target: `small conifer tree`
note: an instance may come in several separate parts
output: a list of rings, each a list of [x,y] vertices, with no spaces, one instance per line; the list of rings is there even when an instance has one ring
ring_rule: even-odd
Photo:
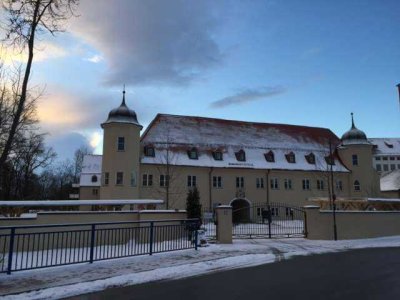
[[[201,218],[201,210],[200,197],[198,189],[195,186],[194,188],[189,190],[186,201],[186,205],[187,215],[188,218]]]

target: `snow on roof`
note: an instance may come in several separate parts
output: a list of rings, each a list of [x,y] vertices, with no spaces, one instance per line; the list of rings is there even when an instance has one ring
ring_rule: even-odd
[[[377,155],[400,155],[400,138],[370,138],[369,141],[375,146],[374,149],[374,154]]]
[[[80,173],[85,174],[87,173],[92,174],[101,174],[102,156],[103,155],[96,155],[90,154],[84,156],[82,166],[82,172]]]
[[[142,145],[153,145],[156,149],[156,157],[142,157],[141,162],[145,164],[155,164],[166,163],[167,158],[171,164],[194,166],[244,168],[306,170],[328,170],[325,158],[329,153],[329,141],[331,140],[334,148],[340,143],[339,138],[329,129],[313,127],[279,124],[257,123],[198,117],[158,114],[146,130],[141,139]],[[236,158],[235,152],[242,149],[246,152],[246,161],[240,163]],[[189,159],[187,152],[193,146],[198,150],[198,159]],[[348,172],[339,160],[335,159],[334,171]],[[212,153],[215,149],[223,152],[223,161],[218,161],[213,158]],[[264,156],[269,150],[273,150],[275,157],[275,162],[267,162]],[[289,163],[284,156],[292,151],[296,157],[296,163]],[[316,164],[310,164],[304,157],[312,152],[315,156]]]
[[[380,180],[380,187],[381,191],[395,191],[400,190],[400,169],[396,170],[395,170],[385,173],[382,174]]]
[[[91,205],[121,205],[144,204],[161,204],[165,202],[163,200],[145,199],[133,200],[117,199],[115,200],[40,200],[18,201],[0,201],[0,207],[29,206],[29,207],[42,206],[70,206]]]
[[[80,176],[80,180],[79,185],[85,187],[100,187],[101,185],[101,173],[97,173],[85,174],[82,173]]]

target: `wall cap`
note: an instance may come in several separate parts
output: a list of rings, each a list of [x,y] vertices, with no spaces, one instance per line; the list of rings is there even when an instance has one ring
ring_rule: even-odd
[[[308,209],[318,209],[321,207],[317,205],[306,205],[304,206],[303,207],[303,208]]]

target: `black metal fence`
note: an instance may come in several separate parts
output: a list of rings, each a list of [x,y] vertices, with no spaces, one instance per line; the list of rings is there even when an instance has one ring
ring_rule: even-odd
[[[232,211],[233,227],[233,236],[237,238],[244,237],[266,237],[270,238],[275,237],[304,237],[308,234],[305,225],[306,212],[302,208],[282,203],[254,203],[256,204],[241,207]]]
[[[46,225],[14,226],[0,227],[0,273],[33,269],[97,261],[102,260],[149,254],[194,248],[197,250],[198,230],[199,219],[189,219],[187,220],[144,221],[132,222],[90,223]]]

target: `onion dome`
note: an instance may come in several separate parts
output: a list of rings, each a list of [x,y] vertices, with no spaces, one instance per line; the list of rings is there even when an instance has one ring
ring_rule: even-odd
[[[354,123],[353,113],[351,113],[352,123],[351,129],[345,133],[343,135],[341,139],[342,141],[342,145],[361,144],[370,144],[367,139],[367,137],[365,133],[357,128]]]
[[[125,88],[123,91],[123,97],[122,102],[120,106],[110,111],[107,120],[103,123],[101,125],[103,129],[104,125],[104,124],[115,123],[120,123],[133,124],[142,127],[139,123],[137,119],[137,116],[134,110],[129,109],[125,102]]]

